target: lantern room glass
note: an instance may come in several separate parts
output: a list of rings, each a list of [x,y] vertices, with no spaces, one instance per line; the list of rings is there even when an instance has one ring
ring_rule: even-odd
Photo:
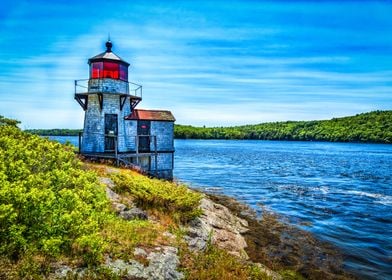
[[[119,79],[124,81],[128,81],[128,67],[125,65],[114,62],[105,61],[103,62],[95,62],[91,63],[90,70],[90,78],[95,79],[104,78]]]
[[[94,79],[98,78],[102,78],[103,70],[103,62],[95,62],[91,64],[90,69],[90,77]]]
[[[119,79],[119,64],[112,62],[105,62],[107,61],[103,62],[103,78],[106,78]]]
[[[120,72],[120,80],[127,81],[128,81],[128,67],[125,65],[120,64],[119,66]]]

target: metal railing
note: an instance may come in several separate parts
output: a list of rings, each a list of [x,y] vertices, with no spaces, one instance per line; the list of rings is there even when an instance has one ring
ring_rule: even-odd
[[[155,135],[135,135],[133,136],[134,140],[134,149],[124,150],[120,152],[123,153],[135,153],[136,155],[141,154],[155,154],[158,152],[157,145],[157,136]],[[109,137],[114,139],[114,148],[110,150],[105,150],[105,152],[112,152],[116,154],[120,153],[119,152],[118,147],[118,135],[106,134],[104,134],[104,137]],[[140,138],[146,138],[150,139],[148,141],[149,145],[147,150],[143,152],[140,148]],[[81,150],[83,138],[83,132],[79,132],[78,137],[78,152],[81,153],[83,152]],[[101,136],[103,134],[96,132],[94,133],[90,133]],[[132,137],[131,135],[130,138]]]
[[[115,80],[107,78],[102,78],[98,79],[82,79],[74,81],[74,88],[75,94],[86,94],[90,92],[108,92],[118,94],[129,94],[138,97],[142,98],[142,85],[137,84],[132,82],[120,80]],[[106,84],[110,85],[110,81],[115,81],[119,83],[115,86],[111,85],[109,89],[107,89]]]

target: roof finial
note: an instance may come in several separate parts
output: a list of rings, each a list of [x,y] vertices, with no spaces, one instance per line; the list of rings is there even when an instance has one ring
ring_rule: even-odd
[[[108,33],[108,41],[106,43],[106,48],[107,48],[106,52],[111,52],[112,44],[112,43],[110,39],[110,33]]]

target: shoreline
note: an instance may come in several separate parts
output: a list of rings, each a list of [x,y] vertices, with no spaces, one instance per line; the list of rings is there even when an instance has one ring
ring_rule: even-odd
[[[262,263],[274,271],[278,271],[283,272],[287,269],[296,271],[308,279],[355,279],[357,277],[343,268],[343,256],[334,245],[318,239],[309,232],[298,228],[293,225],[280,221],[278,215],[270,212],[263,213],[263,218],[259,219],[254,210],[247,205],[231,197],[225,195],[203,192],[206,196],[214,202],[228,208],[231,213],[238,217],[247,221],[249,230],[242,234],[246,241],[247,245],[245,250],[249,257],[249,260],[255,263]]]
[[[200,201],[199,208],[203,211],[202,215],[181,226],[186,233],[185,238],[189,250],[203,253],[208,247],[210,242],[214,245],[237,258],[242,262],[258,266],[270,279],[356,279],[356,276],[343,269],[343,258],[338,249],[331,244],[318,240],[311,233],[281,221],[278,215],[270,212],[264,213],[262,219],[258,218],[256,212],[247,205],[229,196],[198,190],[186,185],[190,191],[201,194],[205,197]],[[106,164],[104,169],[117,169]],[[179,181],[174,181],[174,185],[184,185]],[[140,176],[149,177],[138,172]]]
[[[242,139],[228,138],[230,139],[220,138],[176,138],[175,136],[174,140],[195,140],[210,141],[208,140],[217,141],[258,141],[281,142],[302,142],[307,143],[311,142],[320,143],[327,143],[350,144],[363,144],[388,145],[392,145],[392,142],[382,142],[360,141],[338,141],[316,140],[307,140],[285,139],[250,139],[246,138]],[[59,135],[41,134],[37,134],[33,132],[29,131],[26,132],[34,134],[41,136],[42,137],[78,137],[78,134],[64,135]]]

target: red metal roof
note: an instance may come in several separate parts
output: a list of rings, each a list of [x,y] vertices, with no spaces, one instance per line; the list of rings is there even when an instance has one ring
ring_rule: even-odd
[[[153,110],[135,109],[131,114],[125,117],[126,120],[140,120],[161,121],[170,121],[174,122],[175,118],[174,117],[170,111],[160,110]]]

